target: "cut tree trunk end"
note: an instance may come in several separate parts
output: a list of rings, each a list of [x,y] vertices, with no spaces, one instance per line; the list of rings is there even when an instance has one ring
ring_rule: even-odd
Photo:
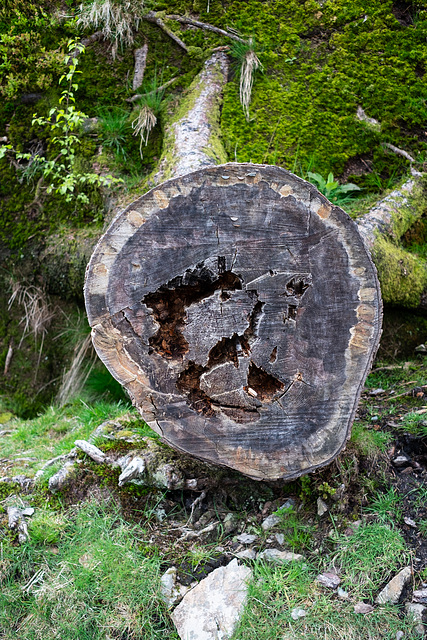
[[[228,466],[258,480],[292,479],[331,462],[345,446],[366,375],[378,345],[381,329],[382,307],[375,267],[354,222],[339,208],[328,202],[313,186],[279,167],[247,164],[232,164],[208,168],[170,180],[141,197],[119,214],[99,242],[88,266],[85,288],[86,303],[95,348],[108,369],[126,389],[147,423],[171,446],[210,463]]]

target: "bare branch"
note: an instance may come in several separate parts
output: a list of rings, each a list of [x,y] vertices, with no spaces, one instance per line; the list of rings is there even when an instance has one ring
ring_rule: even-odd
[[[237,35],[224,30],[209,24],[198,21],[186,16],[173,15],[167,15],[166,18],[172,20],[179,22],[183,24],[187,24],[204,30],[213,32],[217,34],[234,40],[240,42],[245,43],[246,41]]]
[[[187,45],[167,27],[163,21],[157,15],[155,11],[151,11],[144,15],[144,19],[155,24],[161,28],[171,39],[187,53],[188,51]]]

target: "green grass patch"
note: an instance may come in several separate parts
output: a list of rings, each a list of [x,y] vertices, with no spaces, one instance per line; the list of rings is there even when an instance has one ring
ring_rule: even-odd
[[[379,607],[367,617],[354,612],[354,601],[350,602],[338,600],[333,592],[321,588],[315,581],[319,569],[314,564],[298,562],[284,567],[274,567],[257,563],[254,568],[254,575],[249,590],[248,602],[240,624],[233,636],[233,640],[315,640],[321,638],[327,640],[369,640],[376,638],[395,640],[397,631],[401,630],[410,634],[414,625],[409,620],[400,620],[398,608],[390,606]],[[305,616],[295,621],[290,614],[295,607],[305,610]]]
[[[146,533],[141,527],[127,524],[113,505],[89,503],[63,521],[57,514],[39,514],[37,523],[32,525],[29,542],[17,548],[9,542],[4,543],[1,562],[0,627],[3,640],[19,638],[23,640],[37,639],[52,640],[59,637],[63,640],[104,640],[108,638],[140,638],[146,640],[177,638],[159,595],[159,578],[161,574],[161,560],[156,554],[147,557],[140,549]],[[45,548],[54,541],[57,546]],[[51,539],[54,531],[59,536]],[[47,536],[40,535],[42,529]]]
[[[359,598],[367,598],[372,599],[379,588],[392,574],[407,563],[408,555],[403,538],[399,531],[383,523],[362,524],[350,537],[343,536],[338,539],[338,547],[334,557],[334,565],[342,570],[343,585],[350,593]]]
[[[352,430],[351,441],[362,455],[372,458],[386,451],[392,439],[392,435],[389,433],[380,431],[376,431],[359,422],[354,422]]]
[[[31,420],[13,419],[8,422],[8,428],[11,432],[2,436],[2,456],[9,459],[13,466],[8,469],[8,475],[15,475],[22,473],[30,477],[39,469],[43,462],[67,453],[73,448],[76,439],[86,439],[98,425],[107,420],[118,418],[129,413],[129,407],[121,402],[112,403],[100,401],[90,405],[78,399],[71,404],[60,408],[52,406],[43,414]]]

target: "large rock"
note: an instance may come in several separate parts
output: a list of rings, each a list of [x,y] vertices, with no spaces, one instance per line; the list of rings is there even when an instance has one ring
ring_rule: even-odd
[[[233,633],[245,605],[247,594],[247,584],[252,572],[248,567],[240,566],[235,558],[231,563],[224,567],[220,567],[211,573],[195,587],[185,595],[181,603],[177,606],[172,615],[173,621],[182,640],[227,640]]]

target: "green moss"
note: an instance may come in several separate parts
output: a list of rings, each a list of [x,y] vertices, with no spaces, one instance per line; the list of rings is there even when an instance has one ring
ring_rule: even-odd
[[[427,285],[427,263],[423,260],[399,247],[383,237],[378,237],[372,252],[373,258],[377,267],[381,286],[381,292],[385,303],[400,304],[407,307],[415,307],[419,305],[422,294]]]

